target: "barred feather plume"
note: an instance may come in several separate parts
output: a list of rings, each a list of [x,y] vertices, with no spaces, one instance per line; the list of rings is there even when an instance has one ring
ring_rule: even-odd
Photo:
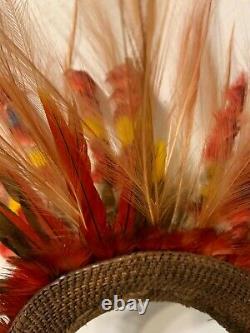
[[[181,1],[99,0],[75,1],[69,40],[63,58],[56,57],[46,43],[43,31],[23,1],[1,0],[0,13],[0,182],[0,238],[9,268],[3,272],[0,282],[0,332],[7,332],[18,312],[37,291],[63,274],[91,263],[136,251],[159,250],[183,251],[215,257],[245,269],[250,269],[250,170],[249,129],[248,72],[243,70],[234,81],[230,75],[234,36],[232,32],[229,62],[222,87],[218,82],[210,31],[216,5],[210,0],[189,1],[186,8]],[[167,85],[169,93],[167,103],[160,104],[160,95]],[[183,14],[178,25],[172,20],[179,12],[180,3]],[[178,64],[171,70],[169,60],[174,53]],[[82,39],[85,33],[87,37],[83,48]]]

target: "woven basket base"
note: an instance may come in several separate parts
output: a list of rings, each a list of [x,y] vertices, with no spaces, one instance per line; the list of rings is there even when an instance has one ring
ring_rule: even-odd
[[[42,290],[36,295],[31,300],[18,315],[10,331],[12,333],[71,333],[75,332],[86,323],[102,313],[101,304],[102,300],[106,298],[113,299],[114,294],[124,299],[134,298],[149,299],[153,301],[167,301],[180,303],[197,309],[208,314],[231,333],[250,333],[250,274],[223,262],[207,257],[189,254],[172,252],[144,252],[130,255],[93,265],[72,273],[68,274]]]

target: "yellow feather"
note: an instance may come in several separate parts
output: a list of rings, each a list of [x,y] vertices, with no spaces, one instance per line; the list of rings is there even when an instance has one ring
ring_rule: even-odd
[[[10,196],[8,204],[8,208],[13,212],[17,214],[21,207],[21,205],[16,201],[12,198]]]
[[[31,162],[36,168],[42,167],[46,165],[46,159],[44,155],[38,148],[39,147],[34,147],[29,151],[28,155]]]
[[[156,142],[155,147],[155,160],[153,170],[153,176],[152,174],[153,180],[154,178],[156,182],[160,182],[163,178],[165,173],[165,165],[167,154],[166,142],[162,140],[160,140]]]
[[[83,127],[84,133],[89,137],[93,137],[93,134],[96,138],[103,139],[105,138],[105,130],[101,122],[97,117],[93,116],[89,116],[84,118]]]
[[[123,115],[118,117],[115,123],[116,130],[117,136],[121,142],[124,146],[127,146],[132,144],[134,140],[134,130],[132,121],[127,115]]]

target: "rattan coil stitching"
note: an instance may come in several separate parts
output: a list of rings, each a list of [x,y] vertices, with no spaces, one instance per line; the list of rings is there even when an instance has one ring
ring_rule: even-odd
[[[209,314],[231,333],[250,333],[250,274],[218,260],[208,257],[184,253],[168,252],[141,252],[92,265],[78,271],[70,273],[45,288],[32,298],[18,316],[12,326],[11,333],[72,333],[102,312],[100,305],[103,298],[112,298],[114,294],[127,298],[133,297],[140,298],[148,298],[152,301],[169,301],[176,302],[192,307]]]

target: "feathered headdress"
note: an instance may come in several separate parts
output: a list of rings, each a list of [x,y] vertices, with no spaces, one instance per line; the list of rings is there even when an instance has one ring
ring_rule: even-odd
[[[1,332],[7,332],[18,313],[33,295],[59,277],[93,263],[140,251],[178,251],[213,257],[245,270],[250,270],[250,170],[249,129],[247,72],[239,72],[235,79],[231,79],[233,32],[229,51],[228,64],[223,84],[219,84],[218,71],[213,57],[210,31],[213,5],[211,0],[188,1],[189,6],[183,6],[181,15],[178,1],[133,0],[97,1],[91,0],[75,1],[71,33],[64,59],[56,56],[37,22],[32,21],[24,2],[2,0],[0,12],[0,114],[1,123],[0,146],[0,240],[8,250],[6,256],[10,267],[1,274],[0,295]],[[167,60],[174,56],[176,67]],[[167,97],[167,102],[159,102],[161,96]],[[175,21],[179,16],[182,25]]]

